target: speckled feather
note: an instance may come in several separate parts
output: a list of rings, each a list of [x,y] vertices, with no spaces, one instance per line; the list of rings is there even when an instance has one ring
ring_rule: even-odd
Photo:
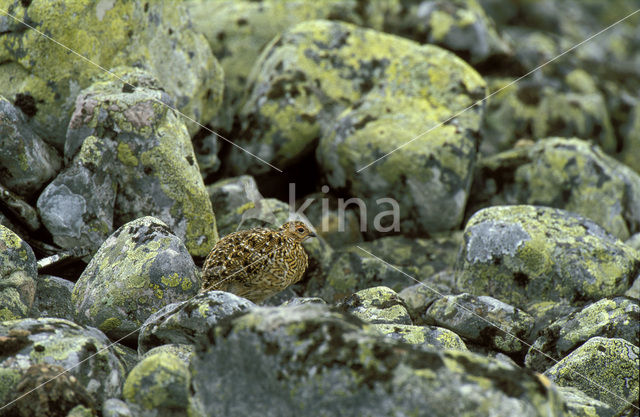
[[[204,263],[202,291],[219,290],[230,292],[258,303],[282,290],[301,279],[308,265],[308,257],[301,244],[306,238],[316,236],[302,221],[284,223],[278,230],[259,228],[231,233],[220,240],[211,251]]]

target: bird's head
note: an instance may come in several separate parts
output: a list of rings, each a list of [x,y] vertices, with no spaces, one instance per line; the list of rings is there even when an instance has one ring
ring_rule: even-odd
[[[314,237],[318,236],[302,221],[292,221],[283,224],[280,228],[283,234],[294,239],[296,242],[301,242],[310,237]]]

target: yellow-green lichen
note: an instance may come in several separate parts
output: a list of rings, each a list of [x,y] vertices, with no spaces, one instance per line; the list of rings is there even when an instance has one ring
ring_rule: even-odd
[[[128,144],[123,142],[119,142],[117,149],[118,153],[118,158],[124,165],[134,167],[138,166],[139,162]]]
[[[101,330],[101,331],[106,332],[119,328],[121,326],[122,322],[120,319],[116,318],[109,318],[105,320],[97,327]]]

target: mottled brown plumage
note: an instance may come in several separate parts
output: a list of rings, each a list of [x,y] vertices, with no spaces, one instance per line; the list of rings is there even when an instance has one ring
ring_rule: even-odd
[[[301,279],[308,265],[308,257],[301,244],[306,238],[316,236],[304,222],[294,221],[283,224],[278,230],[259,228],[231,233],[220,240],[214,247],[205,261],[203,268],[203,276],[202,291],[219,290],[230,292],[258,303],[275,294]]]

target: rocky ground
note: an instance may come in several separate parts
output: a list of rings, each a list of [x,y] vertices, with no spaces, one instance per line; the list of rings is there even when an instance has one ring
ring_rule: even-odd
[[[640,329],[640,13],[521,80],[517,79],[636,9],[636,2],[488,0],[422,1],[191,1],[178,5],[171,2],[0,0],[0,416],[638,416]],[[222,291],[199,292],[202,261],[218,238],[241,228],[279,225],[289,218],[291,205],[301,209],[320,237],[305,242],[310,264],[304,279],[261,305]],[[43,37],[41,32],[103,67],[96,66]]]

